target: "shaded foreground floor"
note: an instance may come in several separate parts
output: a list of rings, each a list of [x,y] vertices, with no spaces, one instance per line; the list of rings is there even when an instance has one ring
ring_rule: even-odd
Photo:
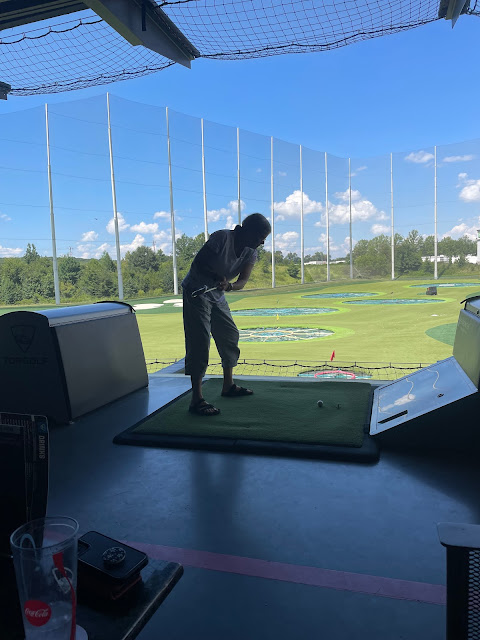
[[[185,376],[150,375],[150,386],[78,420],[75,424],[52,428],[50,486],[48,514],[70,515],[79,521],[81,533],[94,529],[117,539],[239,557],[239,572],[185,566],[185,575],[139,636],[140,640],[172,639],[246,640],[316,638],[327,640],[440,640],[445,637],[445,606],[346,590],[305,585],[289,581],[242,575],[242,558],[254,559],[438,585],[445,585],[445,552],[437,540],[436,523],[442,521],[480,523],[480,508],[476,489],[479,485],[480,471],[459,456],[417,455],[382,452],[379,464],[371,465],[112,445],[112,438],[189,387]],[[249,399],[232,399],[232,409]]]

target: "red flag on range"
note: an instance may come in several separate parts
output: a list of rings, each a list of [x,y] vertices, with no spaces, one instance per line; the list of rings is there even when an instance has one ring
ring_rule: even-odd
[[[333,350],[331,355],[330,357],[330,361],[334,361],[333,360],[335,356],[335,350]]]

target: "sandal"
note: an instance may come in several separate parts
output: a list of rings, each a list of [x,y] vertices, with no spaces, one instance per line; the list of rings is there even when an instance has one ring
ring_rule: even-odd
[[[240,387],[235,384],[233,384],[227,392],[222,392],[220,396],[227,397],[235,397],[248,396],[253,395],[253,391],[244,387]]]
[[[213,405],[206,402],[202,397],[196,404],[190,405],[188,411],[192,413],[196,414],[200,416],[214,416],[220,414],[220,410]]]

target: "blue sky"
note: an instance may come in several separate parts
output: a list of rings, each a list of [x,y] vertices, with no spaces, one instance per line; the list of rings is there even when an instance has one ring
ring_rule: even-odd
[[[190,71],[176,65],[157,74],[117,84],[50,96],[12,97],[0,104],[0,255],[20,255],[32,240],[43,254],[51,255],[49,208],[46,177],[44,103],[49,102],[53,184],[58,252],[87,257],[114,250],[105,93],[111,91],[113,145],[123,252],[143,244],[162,248],[169,254],[171,245],[164,106],[170,106],[174,195],[177,231],[192,235],[204,231],[199,117],[205,118],[205,134],[209,231],[234,224],[236,217],[236,126],[241,128],[242,213],[258,211],[270,216],[270,137],[274,135],[275,229],[276,249],[299,251],[299,144],[304,145],[303,164],[306,253],[325,248],[325,176],[324,151],[328,151],[328,201],[332,255],[344,255],[348,249],[348,156],[352,157],[353,240],[390,232],[390,151],[394,162],[395,229],[404,236],[412,227],[427,235],[433,233],[433,145],[437,145],[439,235],[474,235],[480,217],[480,148],[479,93],[476,65],[480,18],[462,15],[454,29],[444,20],[406,32],[359,43],[329,52],[240,61],[195,61]]]

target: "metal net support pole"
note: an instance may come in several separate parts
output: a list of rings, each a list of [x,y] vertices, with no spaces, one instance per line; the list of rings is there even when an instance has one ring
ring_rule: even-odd
[[[438,248],[437,225],[437,145],[434,148],[434,279],[437,280],[438,278]]]
[[[395,278],[395,253],[394,230],[394,202],[393,179],[393,152],[390,155],[390,175],[391,197],[391,279],[394,280]]]
[[[175,226],[175,219],[173,195],[172,176],[171,153],[169,129],[169,111],[167,106],[166,109],[166,117],[167,139],[168,162],[169,176],[170,206],[171,224],[172,246],[173,269],[174,285],[174,294],[178,296],[178,283],[177,262],[176,249]]]
[[[110,159],[111,179],[112,200],[114,220],[115,239],[116,247],[117,270],[118,288],[118,295],[120,301],[124,299],[123,283],[121,264],[121,257],[119,233],[118,217],[115,180],[112,138],[111,125],[110,104],[109,93],[107,93],[107,108],[108,128],[109,150]]]
[[[301,284],[305,284],[304,259],[304,203],[303,180],[303,170],[302,149],[302,145],[299,146],[300,158],[299,156],[300,164],[300,183],[301,199],[300,204],[301,212]]]
[[[353,279],[353,249],[352,226],[352,200],[351,177],[351,158],[348,159],[349,183],[349,238],[350,260],[350,279]]]
[[[275,288],[275,241],[274,206],[274,172],[273,168],[274,164],[273,147],[273,135],[271,138],[271,217],[272,253],[272,288]]]
[[[209,241],[208,240],[208,216],[207,203],[206,180],[205,162],[204,141],[204,121],[202,117],[201,122],[201,141],[202,163],[202,169],[203,191],[204,220],[204,228],[205,242]]]
[[[327,152],[325,152],[325,191],[326,195],[325,197],[326,219],[326,237],[327,259],[327,281],[330,281],[330,254],[329,256],[330,248],[330,239],[329,218],[328,195],[328,169]]]
[[[50,146],[49,130],[48,105],[45,103],[46,133],[47,161],[48,182],[49,192],[50,215],[51,231],[53,267],[55,302],[58,306],[60,303],[60,295],[58,271],[58,267],[56,245],[56,237],[54,211],[53,198],[53,193],[51,171]]]
[[[238,224],[241,225],[241,190],[240,167],[240,136],[239,129],[237,126],[237,197],[238,219]]]

